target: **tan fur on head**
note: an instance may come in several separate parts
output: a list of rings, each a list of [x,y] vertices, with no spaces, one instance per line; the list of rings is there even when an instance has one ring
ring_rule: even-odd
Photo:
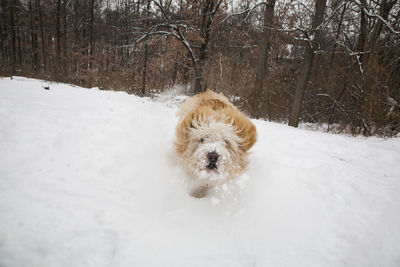
[[[212,186],[236,177],[245,170],[248,164],[247,155],[248,150],[253,146],[257,139],[257,135],[256,128],[247,117],[243,114],[224,96],[210,90],[189,98],[183,103],[178,113],[180,120],[177,127],[175,147],[178,156],[181,162],[187,171],[196,181],[199,186],[208,188]],[[210,153],[212,152],[219,157],[214,166],[210,159]]]

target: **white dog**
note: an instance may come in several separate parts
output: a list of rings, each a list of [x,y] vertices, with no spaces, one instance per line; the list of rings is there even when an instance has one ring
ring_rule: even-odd
[[[194,178],[196,185],[191,194],[195,197],[204,197],[210,187],[223,183],[236,177],[244,171],[248,165],[247,152],[257,140],[257,135],[256,128],[246,116],[242,113],[224,96],[209,90],[205,92],[189,98],[184,102],[178,112],[179,122],[177,127],[175,147],[178,157],[188,173]]]

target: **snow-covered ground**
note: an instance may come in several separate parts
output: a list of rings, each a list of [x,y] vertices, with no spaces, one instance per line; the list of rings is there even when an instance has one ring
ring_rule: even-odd
[[[184,172],[174,162],[171,153],[176,118],[177,104],[183,98],[172,94],[165,94],[156,99],[141,98],[121,92],[99,91],[19,77],[0,79],[0,267],[161,266],[353,266],[400,266],[400,139],[356,138],[291,128],[284,125],[254,120],[260,137],[252,151],[248,172],[238,182],[203,199],[194,199],[187,194]],[[49,84],[50,90],[42,89]]]

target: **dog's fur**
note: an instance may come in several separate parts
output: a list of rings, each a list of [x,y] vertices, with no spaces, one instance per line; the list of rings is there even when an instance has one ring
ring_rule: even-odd
[[[208,188],[227,181],[236,177],[244,171],[248,165],[247,152],[257,140],[257,134],[256,129],[252,122],[242,113],[224,96],[209,90],[189,98],[183,103],[178,112],[179,121],[176,133],[175,151],[189,175],[193,177],[196,182],[196,186],[191,192],[194,197],[204,197],[207,193]],[[218,156],[215,166],[211,169],[209,154],[215,152]]]

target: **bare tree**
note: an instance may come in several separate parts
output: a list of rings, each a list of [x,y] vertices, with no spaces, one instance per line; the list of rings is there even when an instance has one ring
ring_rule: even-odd
[[[194,59],[195,67],[194,65],[195,70],[194,93],[199,93],[205,90],[203,82],[203,75],[204,67],[205,63],[208,58],[208,48],[210,40],[211,28],[214,17],[219,8],[222,3],[222,0],[206,0],[202,2],[201,20],[200,33],[201,40],[198,59]]]
[[[142,84],[141,92],[142,96],[144,96],[146,92],[147,77],[147,73],[148,69],[147,70],[148,62],[148,46],[147,41],[144,46],[144,54],[143,65]],[[150,2],[151,1],[147,1],[146,10],[146,25],[148,25],[149,21]]]
[[[140,95],[149,94],[154,90],[162,90],[174,84],[191,85],[191,92],[200,92],[207,88],[223,92],[242,108],[255,116],[281,121],[288,118],[292,126],[298,125],[299,117],[305,122],[320,122],[330,124],[329,131],[349,131],[354,134],[373,134],[394,135],[400,132],[400,70],[400,27],[400,0],[332,0],[326,8],[327,1],[225,0],[121,0],[117,1],[73,0],[42,1],[38,0],[1,0],[0,25],[0,75],[24,75],[69,82],[84,86],[98,86],[103,89],[126,90]],[[41,73],[35,73],[36,66],[41,66]]]
[[[62,11],[63,9],[62,23],[63,27],[62,34],[62,41],[63,59],[63,66],[65,74],[67,71],[67,30],[67,0],[63,0],[63,4]]]
[[[193,92],[197,93],[201,92],[205,89],[203,81],[203,74],[205,65],[209,57],[209,46],[214,18],[224,0],[203,0],[199,3],[193,4],[193,5],[198,13],[194,17],[184,20],[176,19],[171,17],[172,12],[166,8],[172,8],[171,4],[165,5],[160,1],[154,1],[155,5],[161,10],[162,17],[157,20],[158,23],[152,25],[148,31],[142,36],[136,40],[136,44],[149,39],[156,35],[171,36],[180,41],[180,42],[186,50],[193,66],[194,79]],[[195,19],[199,16],[199,21]],[[192,15],[194,15],[192,10]]]
[[[332,65],[334,60],[335,54],[337,50],[339,36],[340,36],[342,28],[344,17],[344,15],[346,11],[347,6],[347,2],[345,2],[342,8],[342,9],[338,23],[337,29],[335,35],[335,39],[334,37],[335,42],[333,45],[333,47],[330,56],[329,62],[329,66],[330,70],[332,69]]]
[[[90,56],[89,63],[89,68],[92,68],[92,64],[94,48],[94,0],[90,0],[90,27],[89,32],[90,30],[89,51]],[[59,1],[61,0],[57,0]]]
[[[14,0],[10,0],[8,1],[8,5],[10,16],[9,14],[10,20],[11,37],[12,43],[12,63],[13,71],[15,71],[16,63],[16,29],[14,16],[15,6]]]
[[[371,37],[370,46],[372,48],[375,46],[381,32],[384,24],[388,19],[388,17],[391,11],[394,6],[398,1],[399,0],[382,0],[380,4],[379,18],[377,19],[374,27],[371,33]],[[399,11],[398,16],[400,13]]]
[[[45,70],[46,68],[46,62],[45,43],[45,39],[43,21],[42,8],[41,4],[41,0],[36,0],[36,6],[38,10],[40,31],[41,35],[41,39],[42,55],[42,70]]]
[[[368,25],[368,22],[366,14],[366,10],[365,8],[367,4],[366,5],[366,0],[361,0],[360,11],[360,32],[358,36],[357,46],[357,50],[358,52],[364,52],[366,44],[368,34],[367,29]],[[364,55],[361,53],[360,56],[361,57]]]
[[[274,14],[275,0],[271,0],[266,3],[264,15],[263,33],[262,38],[260,44],[260,53],[257,67],[256,78],[255,82],[250,99],[253,107],[253,115],[257,117],[261,116],[260,105],[265,105],[267,110],[269,107],[269,101],[268,88],[264,89],[264,77],[268,69],[268,55],[269,41],[271,32]],[[265,97],[262,101],[261,97],[264,92]],[[267,103],[262,103],[263,100]]]
[[[0,31],[0,46],[2,58],[3,61],[6,61],[7,54],[6,51],[6,44],[5,44],[7,36],[7,31],[6,27],[7,23],[7,18],[6,11],[7,7],[6,0],[0,0],[1,8],[2,12],[1,12]]]
[[[57,65],[60,66],[61,62],[61,28],[60,30],[61,24],[61,0],[57,0],[56,15],[56,36],[57,52],[56,56],[57,60]]]
[[[296,84],[296,90],[294,100],[289,119],[289,125],[294,127],[298,127],[300,112],[305,90],[307,85],[314,58],[314,53],[318,47],[321,34],[321,30],[319,27],[323,21],[326,5],[326,0],[316,0],[314,17],[313,18],[311,33],[307,40],[308,44],[305,51],[304,57],[304,61],[297,79]]]
[[[36,31],[34,27],[34,17],[32,4],[32,0],[29,0],[29,4],[30,31],[31,44],[32,62],[33,66],[35,70],[36,70],[38,58],[37,51],[37,36]]]

